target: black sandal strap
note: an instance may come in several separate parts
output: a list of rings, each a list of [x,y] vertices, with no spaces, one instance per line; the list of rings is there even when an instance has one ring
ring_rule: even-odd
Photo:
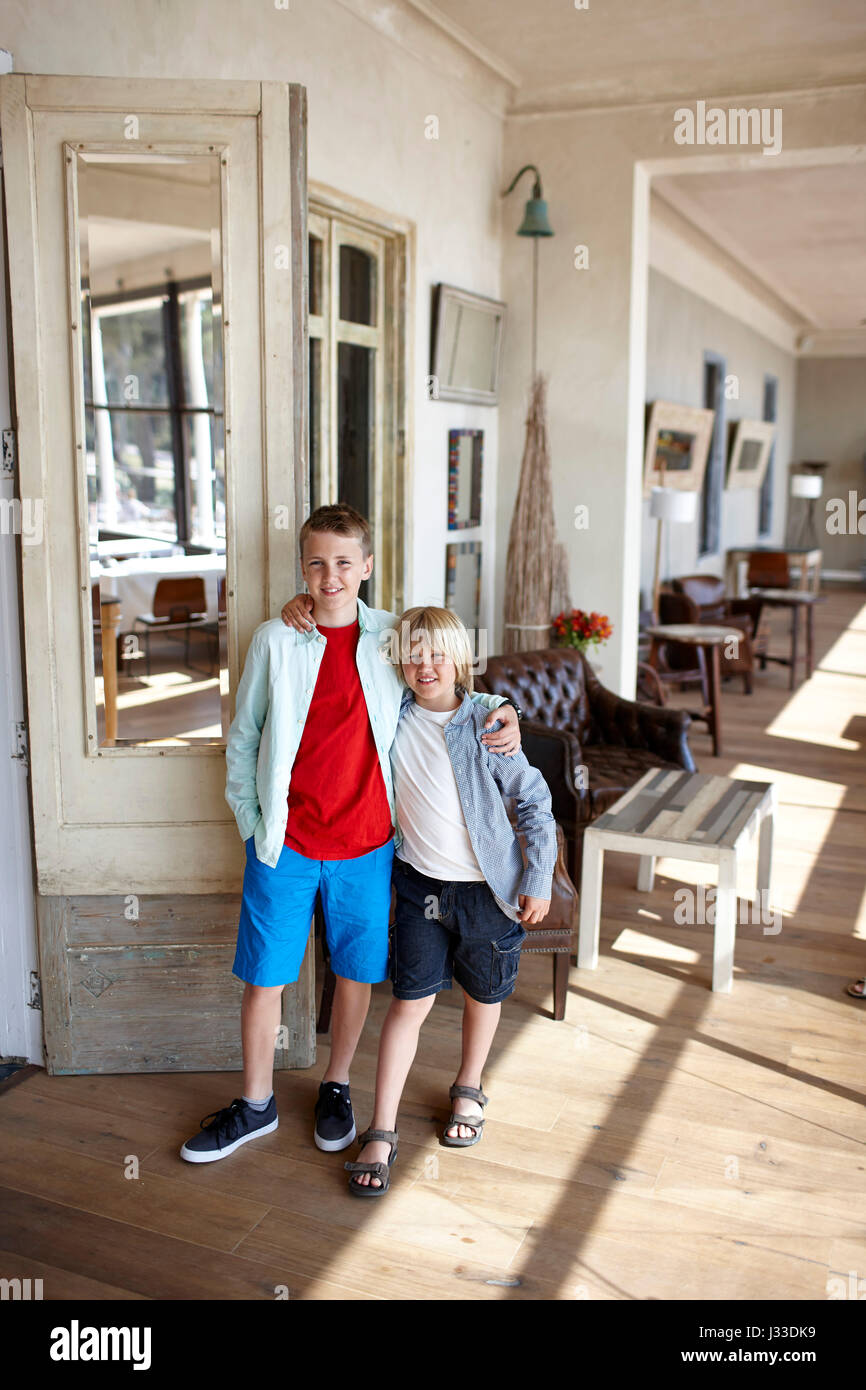
[[[489,1099],[480,1088],[475,1088],[456,1084],[451,1086],[449,1093],[449,1099],[464,1098],[476,1101],[483,1106],[487,1104]]]
[[[375,1163],[371,1163],[351,1162],[347,1161],[344,1165],[345,1170],[354,1173],[368,1173],[383,1180],[388,1176],[389,1170],[388,1165],[380,1161]]]
[[[370,1128],[359,1136],[358,1143],[362,1147],[369,1142],[374,1141],[384,1142],[390,1144],[392,1148],[398,1143],[398,1133],[395,1131],[388,1131]]]

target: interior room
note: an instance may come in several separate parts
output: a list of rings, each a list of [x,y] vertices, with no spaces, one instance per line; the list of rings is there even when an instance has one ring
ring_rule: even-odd
[[[90,1306],[117,1301],[592,1301],[740,1306],[757,1322],[762,1306],[866,1298],[863,1032],[866,1003],[866,12],[853,0],[736,0],[722,10],[687,0],[537,0],[290,0],[93,0],[84,8],[37,0],[0,11],[2,177],[0,385],[0,705],[10,744],[0,775],[6,833],[0,853],[0,1283],[3,1297]],[[274,938],[297,916],[295,967],[241,968],[243,934],[265,941],[251,886],[278,868],[320,874],[307,899],[287,877],[269,898]],[[415,874],[417,941],[447,952],[447,975],[408,985],[409,889]],[[387,849],[384,890],[361,878],[340,907],[326,867]],[[357,935],[377,929],[382,966],[347,974],[339,912]],[[441,905],[453,887],[497,914],[498,932],[457,926]],[[351,628],[346,692],[328,697],[345,626]],[[417,723],[435,740],[436,764],[407,759]],[[482,940],[494,964],[470,987],[468,942]],[[317,807],[322,839],[292,838]],[[375,796],[388,833],[366,841]],[[338,783],[347,851],[332,837]],[[325,1135],[326,1101],[346,1124]]]

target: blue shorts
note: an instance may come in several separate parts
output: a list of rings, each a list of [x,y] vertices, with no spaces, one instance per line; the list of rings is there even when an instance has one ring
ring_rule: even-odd
[[[376,983],[388,978],[388,948],[393,838],[377,849],[353,859],[311,860],[285,845],[274,869],[258,861],[253,836],[246,841],[246,864],[236,954],[232,972],[246,983],[262,986],[280,986],[297,981],[307,944],[317,891],[321,894],[327,940],[334,974],[357,982]]]
[[[452,976],[474,1001],[487,1004],[500,1003],[515,990],[525,927],[502,912],[486,882],[450,882],[429,878],[401,859],[395,857],[393,876],[397,894],[391,972],[394,997],[410,1001],[451,989]]]

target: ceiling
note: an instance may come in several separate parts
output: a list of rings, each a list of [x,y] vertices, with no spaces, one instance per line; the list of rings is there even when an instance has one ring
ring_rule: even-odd
[[[410,0],[414,7],[485,56],[515,87],[510,111],[519,112],[650,101],[682,100],[832,85],[866,78],[866,4],[859,0],[664,0],[588,0],[587,8],[578,10],[572,0],[533,0],[532,5],[505,0]]]
[[[475,52],[513,85],[507,111],[512,115],[653,102],[688,102],[866,82],[866,2],[860,0],[682,0],[586,0],[587,8],[576,9],[577,0],[467,0],[409,0],[413,6]],[[788,304],[803,327],[826,333],[848,333],[866,323],[866,163],[673,176],[653,180],[654,190]]]
[[[866,323],[866,163],[661,177],[653,180],[653,190],[763,282],[801,317],[805,324],[824,332],[846,332]]]

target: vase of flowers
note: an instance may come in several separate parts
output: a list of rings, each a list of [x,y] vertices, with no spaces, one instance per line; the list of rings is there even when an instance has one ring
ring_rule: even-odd
[[[573,609],[569,612],[562,612],[553,619],[551,626],[554,645],[576,649],[585,655],[590,647],[598,647],[607,641],[612,635],[612,627],[608,617],[594,611],[589,613],[578,609]],[[599,669],[594,663],[590,663],[595,671]]]

